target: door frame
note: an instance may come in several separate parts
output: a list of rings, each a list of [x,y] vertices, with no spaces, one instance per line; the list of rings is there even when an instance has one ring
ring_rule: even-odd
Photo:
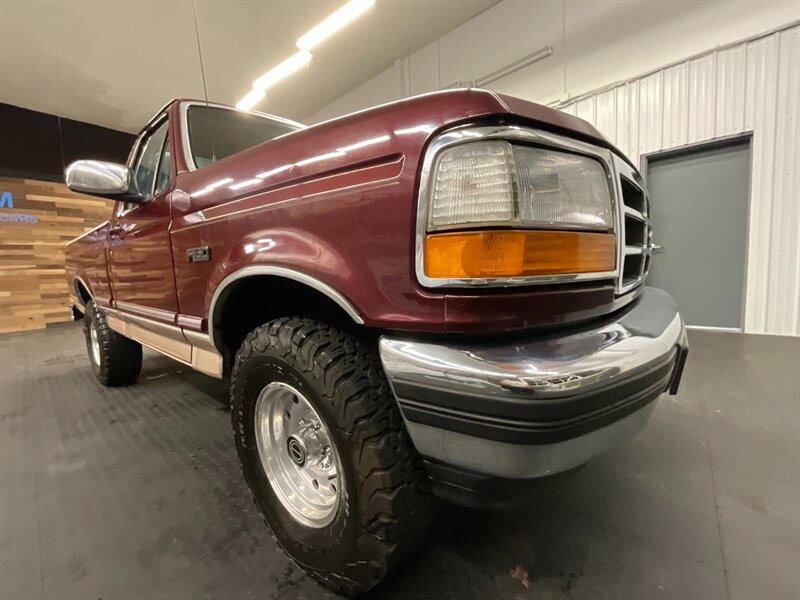
[[[746,206],[745,259],[743,267],[741,321],[741,327],[687,326],[687,329],[741,333],[745,333],[750,245],[753,169],[753,130],[690,143],[679,146],[644,153],[640,155],[640,173],[647,186],[648,169],[651,161],[656,160],[674,158],[706,151],[722,149],[732,146],[747,145],[749,162],[748,183]]]

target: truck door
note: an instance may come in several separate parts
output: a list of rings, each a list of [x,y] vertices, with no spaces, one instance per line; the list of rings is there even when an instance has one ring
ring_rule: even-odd
[[[154,124],[141,140],[132,164],[132,175],[138,190],[147,200],[142,204],[117,202],[109,231],[109,266],[111,286],[116,308],[124,312],[164,323],[176,323],[177,302],[170,247],[169,228],[171,220],[170,197],[174,177],[168,132],[168,118]]]

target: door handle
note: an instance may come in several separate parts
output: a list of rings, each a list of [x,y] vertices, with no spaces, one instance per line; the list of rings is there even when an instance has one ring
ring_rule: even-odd
[[[664,249],[663,246],[654,244],[650,246],[652,253],[656,254],[658,253],[662,253]]]

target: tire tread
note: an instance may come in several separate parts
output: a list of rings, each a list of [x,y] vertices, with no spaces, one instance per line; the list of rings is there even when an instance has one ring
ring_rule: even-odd
[[[111,387],[123,385],[134,382],[140,374],[142,365],[142,346],[137,342],[123,336],[110,328],[107,322],[107,317],[104,311],[97,306],[93,300],[86,304],[86,314],[84,320],[84,331],[91,360],[90,326],[95,321],[100,348],[101,360],[95,372],[96,379],[103,385]]]
[[[322,383],[324,401],[330,403],[340,417],[340,431],[351,446],[359,493],[352,497],[358,504],[358,539],[354,547],[357,551],[338,572],[307,571],[311,577],[336,592],[351,595],[365,592],[373,587],[406,556],[416,543],[427,525],[430,512],[430,487],[426,473],[408,435],[382,367],[374,341],[359,337],[330,325],[306,318],[286,317],[272,321],[253,330],[246,338],[237,355],[231,379],[231,401],[235,402],[239,381],[237,375],[240,366],[254,356],[268,351],[282,357],[307,377]]]

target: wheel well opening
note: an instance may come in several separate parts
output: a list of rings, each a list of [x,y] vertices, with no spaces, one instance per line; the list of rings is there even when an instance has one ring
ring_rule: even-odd
[[[76,279],[74,282],[74,287],[78,298],[81,303],[85,306],[92,299],[91,295],[88,290],[80,280]]]
[[[240,280],[225,288],[216,303],[213,316],[214,342],[222,354],[226,365],[231,365],[235,355],[248,333],[260,325],[280,317],[293,316],[313,318],[333,324],[344,329],[360,328],[340,305],[323,293],[302,283],[279,276],[257,275]]]

